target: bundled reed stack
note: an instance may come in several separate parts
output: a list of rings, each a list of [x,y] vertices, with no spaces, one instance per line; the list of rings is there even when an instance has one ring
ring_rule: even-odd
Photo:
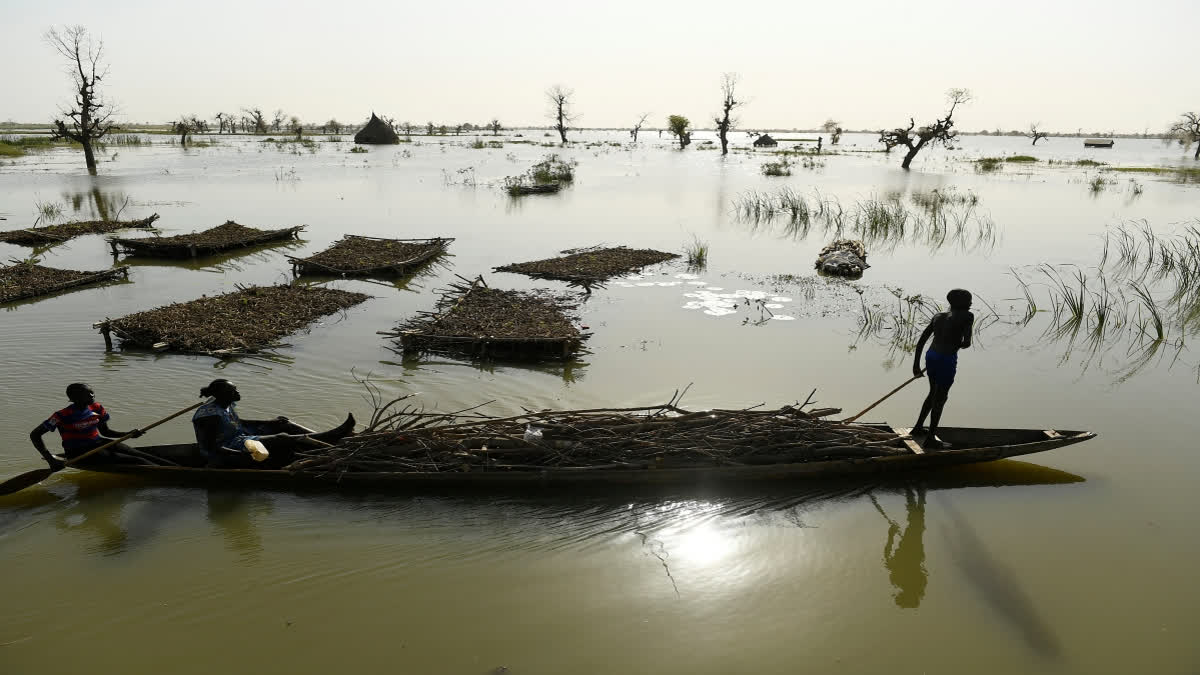
[[[90,234],[103,234],[127,228],[152,228],[154,222],[160,218],[156,213],[144,219],[123,221],[119,220],[82,221],[65,223],[38,228],[37,227],[0,232],[0,242],[29,246],[39,246],[64,242],[75,237]]]
[[[518,358],[568,358],[579,350],[582,343],[590,334],[581,332],[566,312],[575,308],[569,298],[544,293],[494,289],[488,287],[481,276],[472,281],[459,277],[463,283],[453,283],[441,296],[434,311],[421,313],[399,325],[395,331],[380,333],[397,339],[398,348],[403,352],[422,351],[464,353],[471,356],[500,356]]]
[[[9,266],[0,266],[0,303],[6,303],[29,298],[42,296],[73,288],[97,284],[120,278],[129,279],[128,267],[118,267],[113,269],[95,272],[57,269],[42,266],[32,262],[19,262]]]
[[[109,243],[114,255],[124,253],[150,257],[177,258],[193,258],[266,243],[298,238],[300,232],[305,226],[299,226],[270,230],[263,230],[244,226],[230,220],[221,225],[196,233],[164,237],[158,236],[143,238],[111,238]]]
[[[409,239],[391,239],[353,235],[347,235],[330,247],[312,256],[301,258],[289,256],[295,275],[318,274],[345,276],[392,276],[405,274],[445,253],[453,238]]]
[[[647,249],[633,249],[622,246],[614,247],[597,247],[561,251],[562,256],[496,267],[494,271],[519,273],[535,278],[562,280],[572,284],[587,287],[598,285],[612,278],[638,271],[648,266],[681,257],[677,254]]]
[[[456,413],[427,413],[406,403],[407,396],[378,407],[367,430],[331,446],[303,450],[287,471],[333,477],[349,472],[444,473],[479,472],[549,476],[586,472],[641,472],[652,469],[684,469],[782,464],[911,454],[899,435],[878,429],[824,419],[840,411],[836,408],[808,409],[808,401],[771,410],[741,409],[686,410],[679,405],[678,395],[666,404],[645,407],[527,412],[509,417],[492,417],[472,410]]]
[[[241,287],[235,292],[173,304],[115,319],[106,319],[92,325],[104,335],[107,347],[111,348],[111,334],[121,339],[122,346],[214,356],[231,356],[256,353],[278,346],[279,339],[304,327],[320,318],[360,303],[370,297],[364,294],[297,284],[285,284],[265,287]]]

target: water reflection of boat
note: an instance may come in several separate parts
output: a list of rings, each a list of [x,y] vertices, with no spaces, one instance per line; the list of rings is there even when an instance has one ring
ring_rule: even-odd
[[[318,472],[248,469],[216,469],[203,467],[195,444],[147,446],[138,449],[167,461],[171,466],[90,463],[85,470],[140,475],[173,482],[220,484],[272,484],[294,487],[323,484],[342,488],[373,487],[407,489],[419,486],[508,487],[570,485],[712,485],[890,474],[976,463],[1041,452],[1093,439],[1096,434],[1084,431],[954,428],[939,428],[939,436],[953,446],[949,449],[922,451],[910,438],[904,441],[912,451],[907,453],[817,461],[659,468],[648,465],[628,465],[624,468],[589,467],[577,468],[533,467],[527,470],[485,469],[432,471],[330,471]],[[862,425],[878,431],[894,432],[893,428],[883,424]]]

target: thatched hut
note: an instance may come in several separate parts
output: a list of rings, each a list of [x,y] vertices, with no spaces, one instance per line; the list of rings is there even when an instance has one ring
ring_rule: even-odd
[[[354,141],[357,144],[399,144],[399,138],[395,131],[373,113],[367,124],[355,134]]]
[[[775,147],[778,145],[777,141],[768,134],[764,133],[757,138],[753,143],[754,147]]]

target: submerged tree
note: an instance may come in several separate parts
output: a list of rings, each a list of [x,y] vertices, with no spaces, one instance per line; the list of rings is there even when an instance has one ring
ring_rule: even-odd
[[[685,148],[691,142],[691,134],[689,130],[690,120],[684,116],[678,115],[670,115],[668,118],[668,129],[671,134],[677,138],[681,150]]]
[[[546,95],[551,107],[548,115],[555,123],[553,128],[558,131],[562,143],[566,144],[569,125],[576,117],[572,111],[574,103],[574,91],[561,85],[555,85],[546,91]]]
[[[494,118],[487,127],[491,129],[494,137],[498,135],[499,131],[503,129],[500,120]]]
[[[724,157],[728,152],[728,132],[737,124],[737,120],[731,117],[732,110],[743,105],[745,101],[737,101],[735,93],[738,77],[736,73],[725,73],[722,77],[722,83],[721,88],[723,97],[722,108],[722,116],[714,119],[721,146],[721,152]]]
[[[649,113],[643,113],[637,122],[630,131],[632,142],[636,144],[640,130],[649,116]]]
[[[908,170],[912,161],[922,148],[929,144],[949,144],[957,134],[953,129],[953,115],[957,106],[971,100],[971,95],[968,89],[954,88],[947,91],[947,96],[950,106],[944,117],[938,119],[931,125],[915,128],[915,121],[911,117],[909,127],[889,130],[881,130],[879,140],[888,151],[897,146],[905,146],[908,150],[902,162],[902,168]]]
[[[281,130],[283,124],[286,120],[286,114],[282,109],[278,109],[274,112],[271,124],[271,131],[277,132]]]
[[[1194,159],[1200,160],[1200,113],[1192,112],[1186,112],[1181,115],[1181,119],[1173,124],[1169,130],[1169,134],[1178,140],[1182,144],[1189,146],[1195,142],[1196,148]]]
[[[1048,138],[1048,134],[1040,131],[1040,123],[1036,122],[1030,124],[1028,135],[1032,138],[1032,145],[1036,146],[1037,141]]]
[[[79,143],[83,147],[86,166],[90,173],[95,173],[96,167],[94,144],[116,126],[111,120],[114,109],[105,103],[97,90],[98,85],[107,74],[107,66],[102,63],[103,51],[103,40],[93,42],[86,28],[80,25],[60,29],[50,28],[43,37],[68,63],[68,72],[75,88],[75,97],[71,108],[61,111],[68,120],[56,119],[53,135],[54,139],[66,139]]]
[[[840,122],[829,117],[822,125],[821,129],[830,134],[830,144],[835,145],[839,144],[841,136],[843,132]]]
[[[260,134],[267,132],[267,123],[263,111],[258,108],[244,108],[243,111],[247,115],[244,119],[244,127],[249,127],[253,129],[253,133]]]

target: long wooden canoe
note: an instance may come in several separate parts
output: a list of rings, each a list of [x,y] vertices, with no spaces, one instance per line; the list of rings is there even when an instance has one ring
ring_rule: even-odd
[[[315,473],[257,469],[219,469],[203,467],[195,444],[144,446],[137,450],[173,462],[179,466],[155,466],[120,464],[92,464],[78,468],[98,472],[139,475],[165,481],[185,483],[310,486],[331,485],[342,487],[396,487],[428,485],[472,487],[503,486],[606,485],[708,485],[791,480],[903,472],[983,462],[1041,452],[1090,440],[1096,434],[1086,431],[961,428],[940,428],[938,436],[953,446],[945,450],[922,450],[915,441],[905,440],[912,453],[874,457],[779,464],[631,469],[552,468],[519,471],[371,472]],[[877,430],[904,433],[908,430],[883,424],[866,424]]]

